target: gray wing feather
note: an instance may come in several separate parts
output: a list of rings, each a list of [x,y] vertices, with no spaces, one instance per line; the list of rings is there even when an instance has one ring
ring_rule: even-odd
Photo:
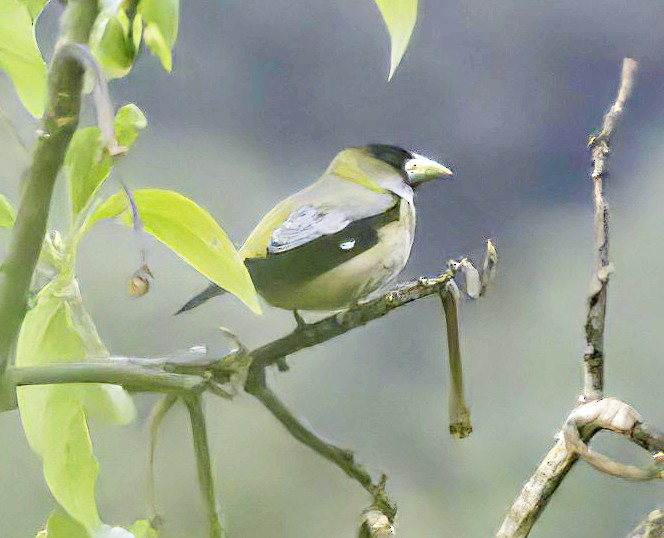
[[[336,233],[347,227],[353,221],[348,215],[337,209],[317,208],[311,205],[305,205],[292,212],[289,216],[272,234],[268,249],[268,253],[275,254],[285,252],[300,246],[323,236]]]

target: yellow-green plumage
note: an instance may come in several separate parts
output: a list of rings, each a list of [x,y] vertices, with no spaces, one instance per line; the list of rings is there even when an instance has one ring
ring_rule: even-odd
[[[390,146],[375,146],[350,148],[339,153],[322,176],[316,182],[282,201],[265,215],[249,236],[240,251],[258,291],[268,303],[278,307],[293,310],[335,310],[350,306],[392,281],[405,266],[411,250],[416,221],[412,187],[401,163],[416,161],[412,153]],[[184,306],[182,310],[187,310],[224,291],[211,286]],[[438,164],[440,175],[450,171]]]

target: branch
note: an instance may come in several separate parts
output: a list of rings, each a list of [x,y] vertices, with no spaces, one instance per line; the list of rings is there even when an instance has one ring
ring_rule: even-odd
[[[32,277],[41,249],[45,233],[54,184],[70,142],[78,124],[83,83],[84,68],[73,58],[59,55],[57,47],[49,74],[49,97],[43,121],[42,134],[36,143],[30,168],[27,172],[17,216],[7,256],[0,272],[0,380],[10,361],[10,356],[27,309],[27,299]],[[87,43],[91,29],[98,13],[98,4],[96,0],[70,0],[62,19],[61,37],[58,44],[58,48],[70,43]]]
[[[638,63],[633,59],[624,58],[617,100],[605,115],[600,134],[589,141],[593,164],[592,178],[594,204],[597,268],[593,289],[589,298],[587,320],[585,325],[586,341],[586,350],[584,354],[584,391],[580,401],[587,402],[602,398],[604,357],[603,349],[607,286],[611,268],[608,255],[609,242],[608,207],[604,199],[602,180],[606,174],[606,164],[609,153],[609,143],[617,122],[632,91]],[[526,538],[549,500],[580,455],[566,445],[564,435],[558,435],[555,443],[526,484],[511,507],[497,534],[497,538]],[[584,428],[578,435],[579,441],[585,445],[598,429]]]
[[[336,465],[350,477],[355,480],[372,496],[373,502],[372,506],[365,512],[363,526],[373,530],[377,528],[392,528],[396,514],[396,505],[389,498],[385,492],[386,477],[384,475],[379,482],[375,483],[367,471],[356,462],[352,451],[338,447],[323,440],[301,423],[288,409],[266,384],[264,369],[258,369],[250,372],[244,389],[259,400],[288,431],[293,437]],[[366,536],[380,536],[374,532]]]
[[[660,509],[656,509],[649,514],[646,519],[637,526],[626,538],[664,538],[664,512]]]
[[[609,276],[612,269],[609,259],[609,221],[608,206],[603,195],[603,180],[606,175],[606,166],[610,150],[609,143],[616,125],[623,112],[625,104],[632,92],[639,63],[630,58],[624,58],[620,86],[616,100],[605,116],[600,134],[589,139],[593,166],[591,177],[593,184],[593,190],[597,270],[594,277],[588,304],[588,312],[585,326],[586,342],[586,350],[584,354],[584,384],[583,401],[589,401],[601,398],[603,394],[604,340],[604,331],[606,312],[607,291]]]
[[[208,519],[210,538],[221,538],[224,534],[220,515],[215,494],[208,440],[204,414],[202,408],[201,394],[186,396],[184,400],[189,412],[190,416],[196,456],[199,482],[206,506]]]
[[[454,288],[454,284],[450,281],[450,286],[440,294],[442,304],[445,315],[448,347],[448,358],[450,374],[449,419],[449,431],[457,439],[468,437],[472,431],[472,426],[470,420],[470,412],[465,402],[460,344],[457,299],[458,290]]]

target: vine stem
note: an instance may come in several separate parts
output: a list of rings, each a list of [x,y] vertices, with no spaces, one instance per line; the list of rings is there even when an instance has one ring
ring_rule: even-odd
[[[210,538],[222,538],[224,534],[221,518],[216,498],[205,418],[202,406],[202,394],[192,394],[183,398],[189,412],[192,430],[196,458],[199,483],[206,507]]]
[[[75,59],[58,54],[59,48],[72,43],[86,44],[99,9],[97,0],[70,0],[62,17],[60,36],[48,78],[49,87],[48,100],[42,124],[42,132],[35,146],[30,167],[26,175],[16,219],[7,255],[0,271],[0,381],[3,376],[9,362],[19,331],[27,310],[28,292],[44,239],[54,185],[71,140],[78,125],[83,84],[84,67]]]

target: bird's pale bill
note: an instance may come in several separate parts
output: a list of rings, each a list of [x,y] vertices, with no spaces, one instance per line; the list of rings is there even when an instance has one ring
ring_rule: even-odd
[[[449,177],[454,174],[450,169],[443,165],[426,157],[413,153],[413,157],[404,163],[404,169],[411,185],[416,186],[427,181]]]

